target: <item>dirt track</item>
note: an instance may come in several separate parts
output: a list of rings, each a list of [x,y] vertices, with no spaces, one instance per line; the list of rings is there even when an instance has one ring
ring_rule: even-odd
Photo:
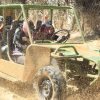
[[[26,88],[22,87],[18,86],[20,85],[14,84],[11,82],[7,81],[3,79],[0,79],[0,100],[38,100],[37,97],[37,96],[33,91],[31,87],[32,86],[30,86]],[[97,88],[93,87],[95,88],[92,88],[88,87],[79,92],[80,91],[73,93],[75,94],[70,95],[66,97],[66,100],[100,100],[100,85],[99,83]]]
[[[67,97],[67,100],[100,100],[100,79],[96,82],[98,83],[93,84],[93,85],[88,87],[84,89],[81,90],[83,91],[79,91],[74,94]]]
[[[35,93],[34,94],[33,90],[31,86],[24,87],[24,85],[21,86],[17,84],[15,84],[6,80],[0,78],[0,100],[37,100]]]

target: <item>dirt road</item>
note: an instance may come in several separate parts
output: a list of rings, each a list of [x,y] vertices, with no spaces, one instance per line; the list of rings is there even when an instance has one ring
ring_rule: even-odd
[[[28,87],[21,86],[17,84],[15,84],[6,80],[2,79],[0,79],[0,100],[38,100],[37,97],[37,96],[33,90],[31,86],[26,86]],[[88,87],[86,89],[82,89],[82,91],[78,91],[72,94],[67,96],[65,100],[100,100],[100,81],[98,85],[97,84],[97,89],[95,86],[94,88]]]
[[[24,87],[23,85],[21,86],[17,84],[15,84],[6,80],[0,78],[0,100],[38,100],[36,97],[36,95],[33,90],[31,86],[26,86]]]

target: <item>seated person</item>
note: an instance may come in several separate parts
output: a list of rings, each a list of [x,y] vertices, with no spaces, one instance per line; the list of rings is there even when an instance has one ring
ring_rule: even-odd
[[[54,26],[53,26],[51,21],[50,21],[46,22],[45,26],[46,24],[46,29],[45,30],[47,34],[46,33],[46,38],[50,40],[51,40],[51,36],[53,35],[55,31]]]
[[[33,33],[35,26],[34,28],[34,23],[30,20],[28,18],[28,24],[25,20],[23,23],[22,29],[23,31],[26,35],[27,37],[28,35],[28,26],[29,24],[29,29],[31,33]]]
[[[4,25],[3,20],[3,16],[0,16],[0,42],[2,39],[2,34]]]
[[[28,45],[29,45],[29,39],[27,35],[23,32],[23,27],[22,29],[23,25],[21,23],[19,26],[15,31],[14,38],[13,39],[13,43],[15,46],[14,51],[13,49],[13,53],[12,56],[13,54],[13,59],[16,63],[23,64],[24,64],[25,58],[24,54]]]
[[[37,32],[36,30],[36,35],[33,35],[33,38],[36,38],[33,40],[37,40],[35,39],[40,40],[48,40],[49,39],[50,41],[50,38],[54,32],[54,28],[50,22],[50,21],[47,23],[42,24],[42,21],[41,23],[37,29],[36,28]]]
[[[13,40],[13,44],[16,46],[14,47],[19,49],[19,51],[23,52],[25,50],[29,43],[28,36],[23,32],[23,28],[21,27],[24,25],[20,25],[15,31],[15,32]]]
[[[38,20],[36,24],[36,31],[38,32],[40,29],[42,25],[42,21],[40,20]]]
[[[19,24],[15,31],[13,39],[13,43],[15,46],[16,47],[21,51],[25,50],[25,48],[29,45],[30,41],[29,43],[28,29],[28,27],[29,24],[29,29],[31,32],[31,34],[34,30],[34,25],[32,21],[30,20],[28,20],[28,24],[28,26],[27,24],[27,22],[25,21],[21,23],[19,23]]]
[[[36,30],[35,28],[33,32],[32,33],[33,38],[32,36],[33,40],[38,40],[40,36],[40,29],[42,25],[42,21],[41,20],[37,20],[36,26]]]

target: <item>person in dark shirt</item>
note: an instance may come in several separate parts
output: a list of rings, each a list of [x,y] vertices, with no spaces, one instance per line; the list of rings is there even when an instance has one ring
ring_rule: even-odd
[[[21,52],[26,48],[28,44],[28,39],[29,41],[28,37],[24,32],[22,28],[22,25],[18,25],[20,26],[15,30],[13,41],[14,46],[15,44],[15,49],[17,47]]]

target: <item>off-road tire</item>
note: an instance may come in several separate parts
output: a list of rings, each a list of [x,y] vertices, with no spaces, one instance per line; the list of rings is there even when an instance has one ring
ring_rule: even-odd
[[[66,94],[66,83],[59,69],[60,68],[58,68],[51,66],[47,66],[42,68],[37,72],[37,73],[34,80],[33,86],[35,89],[38,95],[39,100],[65,100],[66,96],[65,98]],[[42,83],[43,85],[43,81],[45,83],[46,80],[50,82],[52,86],[50,87],[53,88],[49,90],[52,91],[50,93],[48,97],[49,98],[45,98],[45,97],[46,96],[42,95],[40,87]]]

